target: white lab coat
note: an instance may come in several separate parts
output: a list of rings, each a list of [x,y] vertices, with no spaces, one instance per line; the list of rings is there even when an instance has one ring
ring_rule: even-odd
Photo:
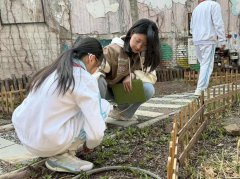
[[[64,96],[60,95],[55,91],[57,83],[56,82],[56,72],[53,72],[43,83],[39,89],[30,93],[20,106],[17,107],[12,116],[12,121],[18,136],[22,143],[33,153],[41,157],[47,157],[62,153],[68,149],[75,140],[77,138],[81,135],[80,131],[84,130],[86,139],[86,144],[88,148],[92,149],[99,145],[102,140],[106,126],[104,121],[110,110],[110,104],[105,100],[100,98],[100,95],[97,80],[89,73],[85,70],[79,67],[73,67],[73,73],[75,81],[75,87],[72,93],[68,91]]]

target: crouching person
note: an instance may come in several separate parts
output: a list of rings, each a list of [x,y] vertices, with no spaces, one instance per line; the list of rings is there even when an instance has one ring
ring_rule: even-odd
[[[110,110],[110,105],[106,100],[101,99],[97,81],[92,75],[103,61],[103,50],[100,43],[95,38],[84,38],[78,45],[62,54],[55,62],[39,71],[33,78],[29,85],[29,94],[19,107],[17,107],[13,114],[12,119],[16,132],[23,145],[32,153],[40,157],[49,157],[46,161],[46,165],[50,170],[57,171],[74,173],[89,170],[93,168],[92,162],[82,160],[75,156],[75,151],[81,148],[87,153],[99,145],[103,138],[106,127],[105,120]]]

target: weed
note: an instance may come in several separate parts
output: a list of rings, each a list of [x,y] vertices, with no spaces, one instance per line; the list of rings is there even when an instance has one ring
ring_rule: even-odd
[[[129,154],[130,152],[130,150],[128,146],[123,146],[119,148],[118,147],[116,152],[118,152],[120,154]]]
[[[135,128],[130,127],[126,129],[125,133],[128,138],[130,138],[134,137],[134,133],[136,132],[136,128]],[[124,136],[125,136],[125,135],[124,134]]]
[[[102,176],[104,177],[100,177],[100,179],[110,179],[110,177],[106,176]]]
[[[131,174],[132,173],[134,177],[141,179],[151,179],[151,177],[150,177],[145,173],[141,171],[137,170],[131,170]]]
[[[115,133],[116,140],[120,138],[121,138],[122,134],[121,132],[117,130]]]
[[[43,179],[52,179],[52,176],[48,174],[47,174],[43,176]]]
[[[112,138],[108,137],[110,138],[105,138],[102,143],[103,146],[107,147],[111,147],[117,145],[117,142],[115,138]]]
[[[105,161],[106,160],[104,160],[101,158],[97,158],[95,161],[95,163],[99,165],[103,165]]]
[[[79,174],[79,178],[82,179],[89,179],[89,177],[86,172],[80,172]]]
[[[29,174],[30,178],[37,178],[37,175],[39,175],[34,172],[32,172]]]
[[[155,143],[150,141],[146,141],[145,144],[147,147],[154,147],[155,145]]]
[[[19,169],[23,167],[25,165],[21,163],[18,163],[15,165],[16,169]]]
[[[161,144],[165,144],[169,142],[170,140],[170,135],[168,134],[162,134],[160,138],[159,139],[158,143]]]
[[[188,176],[189,179],[196,179],[198,174],[198,172],[196,172],[196,168],[195,167],[191,162],[191,161],[186,159],[185,162],[184,172],[185,174],[183,175]]]

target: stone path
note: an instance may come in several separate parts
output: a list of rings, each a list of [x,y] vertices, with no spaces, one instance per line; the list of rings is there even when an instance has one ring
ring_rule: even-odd
[[[184,106],[185,106],[196,98],[197,97],[193,95],[193,91],[192,93],[186,93],[170,95],[167,95],[163,97],[159,97],[153,98],[148,101],[140,106],[140,107],[135,114],[138,116],[139,120],[137,121],[118,121],[111,118],[106,119],[108,124],[115,125],[125,127],[139,123],[141,123],[151,119],[163,116],[166,118],[170,115],[177,111]]]

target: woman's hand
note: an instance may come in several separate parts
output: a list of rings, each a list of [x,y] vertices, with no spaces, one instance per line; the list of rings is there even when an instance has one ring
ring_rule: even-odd
[[[132,80],[129,74],[128,77],[127,75],[123,81],[124,90],[128,92],[130,92],[132,89]]]

